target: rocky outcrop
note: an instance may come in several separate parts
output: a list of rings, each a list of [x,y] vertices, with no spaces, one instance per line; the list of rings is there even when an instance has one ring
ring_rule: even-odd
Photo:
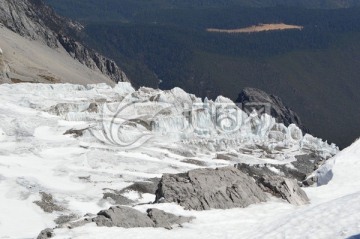
[[[0,47],[0,82],[1,82],[6,78],[8,78],[8,67],[6,63],[3,58],[3,51]]]
[[[227,167],[215,169],[197,169],[181,174],[164,174],[159,184],[156,194],[156,203],[160,203],[164,202],[171,203],[176,203],[189,210],[228,209],[238,207],[243,208],[255,203],[265,202],[268,198],[267,193],[283,199],[294,205],[300,205],[307,204],[309,200],[306,194],[300,187],[295,179],[288,178],[282,175],[278,175],[267,167],[237,165],[238,168]]]
[[[189,222],[195,218],[191,217],[187,217],[177,216],[173,214],[167,213],[161,210],[157,209],[148,209],[146,214],[142,213],[135,209],[128,207],[120,206],[112,207],[107,210],[100,211],[96,217],[91,220],[101,227],[120,227],[127,228],[150,227],[161,227],[171,229],[173,225],[180,225]]]
[[[15,32],[21,35],[35,40],[39,40],[43,42],[49,46],[53,48],[58,46],[57,35],[52,31],[48,27],[46,22],[43,21],[42,17],[49,13],[54,16],[57,16],[53,12],[43,11],[45,10],[43,6],[45,6],[41,1],[29,0],[20,1],[10,0],[4,0],[0,2],[0,22],[5,26]],[[68,25],[66,23],[61,25],[62,26]]]
[[[286,176],[286,174],[275,167],[276,165],[257,165],[237,164],[236,167],[241,171],[254,178],[262,190],[275,196],[283,199],[294,205],[303,205],[309,203],[309,200],[306,194],[299,185],[300,183],[296,180],[296,176],[303,174],[294,168],[293,171],[289,171]],[[282,169],[287,168],[287,166],[279,165]]]
[[[158,185],[160,181],[160,178],[153,178],[149,179],[147,180],[149,181],[135,182],[129,186],[123,189],[122,189],[120,193],[123,193],[129,191],[135,191],[142,194],[145,193],[151,194],[155,194]]]
[[[107,58],[98,53],[93,50],[86,47],[80,43],[69,37],[60,34],[58,39],[61,44],[69,54],[83,64],[90,68],[94,70],[100,70],[104,74],[110,77],[113,81],[118,82],[122,82],[129,81],[126,75],[118,66],[114,61]]]
[[[41,198],[41,199],[42,200],[33,202],[40,207],[44,212],[51,213],[55,211],[63,211],[64,209],[64,208],[60,206],[55,203],[52,195],[44,192],[40,192]]]
[[[318,182],[317,181],[316,177],[312,177],[314,171],[315,171],[322,165],[326,162],[326,159],[319,156],[313,155],[299,155],[295,156],[296,160],[292,162],[284,164],[256,164],[250,165],[242,163],[235,165],[235,167],[252,177],[258,179],[264,175],[271,176],[283,176],[288,178],[293,179],[300,185],[305,186],[310,186]]]
[[[270,95],[263,91],[259,89],[253,88],[245,88],[239,95],[236,102],[242,104],[241,106],[247,113],[251,113],[254,108],[262,111],[259,113],[267,113],[268,110],[272,117],[276,119],[278,123],[284,123],[287,127],[291,124],[295,124],[304,132],[308,133],[309,131],[302,123],[300,117],[293,111],[288,107],[284,105],[282,101],[279,97],[274,95]]]
[[[154,227],[155,223],[146,215],[135,209],[128,207],[118,206],[116,207],[112,207],[107,210],[100,211],[97,216],[97,217],[92,220],[98,225],[96,226],[115,227],[131,228],[140,227]]]
[[[40,41],[52,48],[62,47],[74,58],[91,69],[98,71],[107,76],[115,82],[129,81],[128,80],[125,74],[118,66],[115,62],[105,57],[93,50],[88,48],[79,42],[72,39],[76,36],[81,35],[82,26],[78,23],[72,21],[56,14],[52,8],[47,5],[41,0],[25,0],[21,1],[11,0],[5,0],[0,2],[0,24],[2,24],[6,27],[22,36],[35,40]]]
[[[159,187],[156,193],[156,203],[164,202],[171,203],[175,202],[182,206],[188,210],[226,209],[239,207],[243,208],[256,203],[264,202],[267,200],[267,196],[255,182],[251,177],[233,167],[225,167],[227,168],[209,169],[197,169],[181,174],[164,174],[159,184]]]
[[[257,182],[261,187],[264,191],[268,192],[275,196],[283,199],[287,201],[291,204],[299,206],[300,205],[308,204],[309,203],[309,199],[304,191],[300,188],[295,180],[282,177],[278,176],[262,176]]]
[[[136,203],[132,200],[131,200],[124,196],[119,193],[120,192],[115,191],[113,192],[107,192],[103,194],[103,199],[105,199],[109,200],[113,203],[117,205],[130,205]]]

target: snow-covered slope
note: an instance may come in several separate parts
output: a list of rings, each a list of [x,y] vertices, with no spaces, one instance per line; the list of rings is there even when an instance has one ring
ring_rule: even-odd
[[[220,97],[214,102],[197,98],[178,88],[168,91],[143,88],[136,91],[127,83],[121,83],[113,88],[104,84],[86,86],[65,84],[21,84],[0,86],[0,161],[0,238],[34,238],[43,228],[56,226],[55,220],[67,216],[73,220],[89,213],[95,213],[115,203],[104,198],[104,193],[122,190],[135,181],[149,180],[165,173],[178,173],[201,167],[220,167],[242,162],[249,164],[260,163],[283,164],[295,161],[297,155],[312,154],[325,158],[331,157],[338,152],[337,148],[310,135],[303,136],[300,130],[294,125],[286,127],[265,114],[260,117],[254,112],[246,114],[226,98]],[[360,156],[360,145],[357,143],[340,153],[319,170],[320,179],[326,181],[322,175],[329,175],[328,171],[332,166],[333,180],[324,186],[305,188],[312,202],[308,205],[296,207],[274,198],[269,202],[251,206],[245,209],[215,210],[200,212],[186,211],[176,204],[160,204],[152,206],[177,214],[197,217],[193,222],[171,231],[160,229],[139,229],[99,228],[92,224],[74,229],[60,228],[55,230],[56,238],[255,238],[341,238],[360,233],[360,207],[357,202],[360,198],[360,180],[357,175],[360,165],[357,161]],[[137,203],[154,202],[155,195],[128,190],[123,195]],[[44,207],[43,194],[52,195]],[[143,211],[148,207],[139,204],[136,209]]]

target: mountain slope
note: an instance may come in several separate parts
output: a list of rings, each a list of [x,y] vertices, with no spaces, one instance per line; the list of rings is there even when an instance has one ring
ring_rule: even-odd
[[[0,46],[8,53],[4,55],[4,61],[7,61],[11,72],[23,79],[15,79],[22,81],[40,81],[56,77],[55,81],[70,82],[77,82],[79,79],[65,79],[61,74],[61,70],[57,71],[55,76],[47,75],[43,77],[41,72],[34,72],[28,75],[27,70],[17,68],[18,64],[10,53],[13,55],[20,49],[24,52],[23,56],[27,55],[27,50],[37,48],[30,45],[40,42],[55,50],[63,53],[67,52],[69,56],[77,60],[88,68],[103,75],[96,82],[109,81],[109,79],[116,82],[121,81],[127,81],[126,75],[119,69],[115,62],[84,46],[80,43],[73,40],[66,35],[73,35],[81,30],[81,25],[56,15],[54,11],[40,0],[28,0],[19,2],[11,0],[5,0],[0,3],[0,23],[3,29],[5,27],[26,38],[34,42],[24,45],[27,49],[21,49],[21,47],[11,40],[6,42],[7,34],[2,34],[5,46]],[[30,64],[21,66],[29,69],[39,67]],[[88,76],[84,75],[79,83],[85,83]],[[45,65],[38,70],[46,71],[46,61],[41,62]],[[70,64],[66,65],[62,64],[62,68],[67,68],[68,72]],[[80,69],[75,75],[82,74]],[[16,37],[12,34],[12,38]],[[21,71],[21,74],[16,73]]]

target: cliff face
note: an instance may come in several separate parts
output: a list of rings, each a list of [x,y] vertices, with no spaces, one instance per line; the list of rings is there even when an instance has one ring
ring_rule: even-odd
[[[90,68],[95,70],[98,69],[104,74],[110,77],[113,81],[118,82],[124,82],[129,81],[126,75],[117,65],[114,61],[109,59],[105,57],[93,50],[85,47],[85,46],[71,38],[64,35],[59,34],[58,39],[60,43],[71,56],[76,59],[83,64]]]
[[[13,0],[4,0],[0,2],[0,24],[24,37],[41,42],[54,49],[62,47],[74,58],[91,69],[100,72],[116,82],[128,80],[124,72],[119,68],[115,62],[88,48],[79,42],[75,41],[71,36],[81,33],[82,26],[78,23],[72,21],[57,15],[52,8],[48,6],[41,0],[25,0],[21,1]]]

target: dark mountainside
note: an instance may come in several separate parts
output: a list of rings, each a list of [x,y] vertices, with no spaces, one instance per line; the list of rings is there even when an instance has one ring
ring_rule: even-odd
[[[247,112],[251,112],[253,108],[260,107],[267,107],[268,113],[277,120],[278,123],[282,123],[287,126],[291,124],[295,124],[305,133],[309,133],[309,131],[302,122],[298,114],[285,105],[279,97],[274,95],[270,95],[265,92],[258,89],[252,88],[245,88],[239,95],[235,102],[241,104],[241,108]]]
[[[85,46],[81,43],[73,39],[74,36],[81,34],[82,26],[78,23],[57,15],[53,9],[47,5],[41,0],[26,0],[22,1],[8,0],[0,2],[0,23],[22,36],[41,41],[45,44],[52,48],[57,48],[61,44],[71,56],[83,64],[92,69],[97,70],[116,82],[123,81],[128,81],[127,77],[114,61]]]
[[[235,100],[241,90],[247,87],[257,88],[278,96],[300,116],[304,125],[314,134],[344,147],[352,143],[360,131],[360,94],[360,83],[358,79],[360,74],[360,9],[356,7],[359,1],[270,1],[235,0],[231,1],[176,1],[158,0],[146,1],[119,0],[93,1],[46,0],[59,12],[81,22],[84,26],[81,37],[87,44],[113,59],[122,67],[135,86],[147,86],[168,89],[178,86],[199,96],[213,98],[220,94]],[[249,34],[206,33],[206,28],[234,29],[255,25],[260,23],[283,23],[304,26],[303,30],[278,31]]]

